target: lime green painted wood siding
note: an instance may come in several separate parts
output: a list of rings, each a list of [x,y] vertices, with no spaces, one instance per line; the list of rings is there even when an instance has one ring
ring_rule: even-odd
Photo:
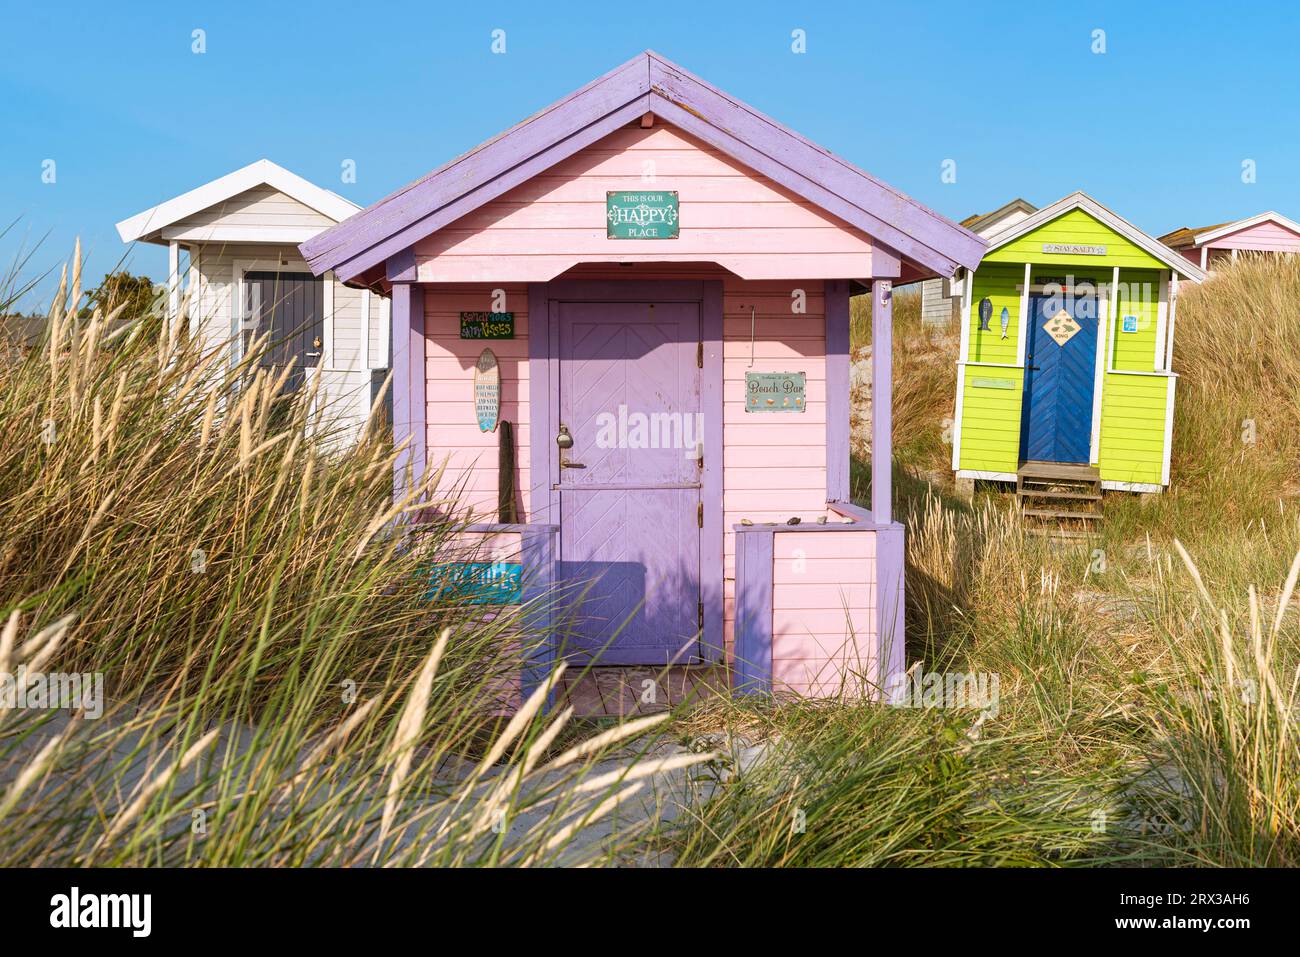
[[[1116,326],[1113,342],[1112,364],[1114,368],[1132,371],[1151,371],[1155,370],[1156,336],[1162,273],[1157,271],[1121,269],[1116,307],[1114,311]],[[1127,333],[1122,330],[1124,316],[1135,316],[1138,321],[1137,333]]]
[[[966,319],[970,327],[969,361],[1009,364],[1017,363],[1017,347],[1020,318],[1020,286],[1023,282],[1023,265],[987,265],[981,264],[975,272],[970,307]],[[978,314],[980,301],[987,296],[994,308],[988,331],[980,331]],[[1006,339],[1002,338],[1000,323],[1001,312],[1004,307],[1009,310],[1010,322]]]
[[[962,422],[958,462],[960,469],[1014,473],[1019,465],[1019,427],[1023,385],[1023,370],[1017,367],[1009,369],[967,366],[965,376]],[[1009,383],[1009,388],[992,387],[993,383]]]
[[[1102,481],[1161,484],[1164,456],[1164,433],[1169,392],[1176,381],[1173,377],[1128,375],[1113,373],[1106,373],[1102,402],[1102,417],[1099,456],[1099,465]]]
[[[1160,269],[1163,264],[1144,250],[1082,210],[1075,209],[1068,212],[986,255],[983,263],[1004,262],[1031,262],[1037,265],[1050,263],[1064,265],[1122,267]],[[1106,256],[1053,253],[1043,253],[1043,243],[1068,243],[1106,246]]]

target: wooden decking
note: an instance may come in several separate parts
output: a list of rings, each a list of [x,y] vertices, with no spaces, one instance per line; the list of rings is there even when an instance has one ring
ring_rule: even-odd
[[[1017,499],[1022,515],[1028,519],[1058,523],[1079,522],[1086,526],[1100,520],[1102,494],[1099,470],[1092,466],[1049,462],[1029,461],[1021,465],[1017,473]]]

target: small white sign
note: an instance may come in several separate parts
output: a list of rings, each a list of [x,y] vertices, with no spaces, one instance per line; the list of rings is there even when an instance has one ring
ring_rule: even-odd
[[[1107,247],[1103,245],[1071,244],[1066,243],[1042,243],[1042,253],[1055,254],[1084,255],[1095,256],[1105,256],[1107,252]]]

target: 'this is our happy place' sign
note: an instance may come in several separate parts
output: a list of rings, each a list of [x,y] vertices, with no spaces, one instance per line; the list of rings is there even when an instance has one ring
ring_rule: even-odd
[[[804,372],[747,372],[746,377],[746,412],[803,412],[806,404],[806,377]]]
[[[607,191],[607,239],[678,239],[679,229],[678,193],[674,191]]]

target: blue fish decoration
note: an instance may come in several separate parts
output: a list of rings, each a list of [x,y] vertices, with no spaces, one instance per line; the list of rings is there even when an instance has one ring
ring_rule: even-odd
[[[1001,338],[1004,340],[1008,338],[1009,319],[1010,321],[1009,311],[1007,307],[1002,307],[1000,318],[1001,332]]]

